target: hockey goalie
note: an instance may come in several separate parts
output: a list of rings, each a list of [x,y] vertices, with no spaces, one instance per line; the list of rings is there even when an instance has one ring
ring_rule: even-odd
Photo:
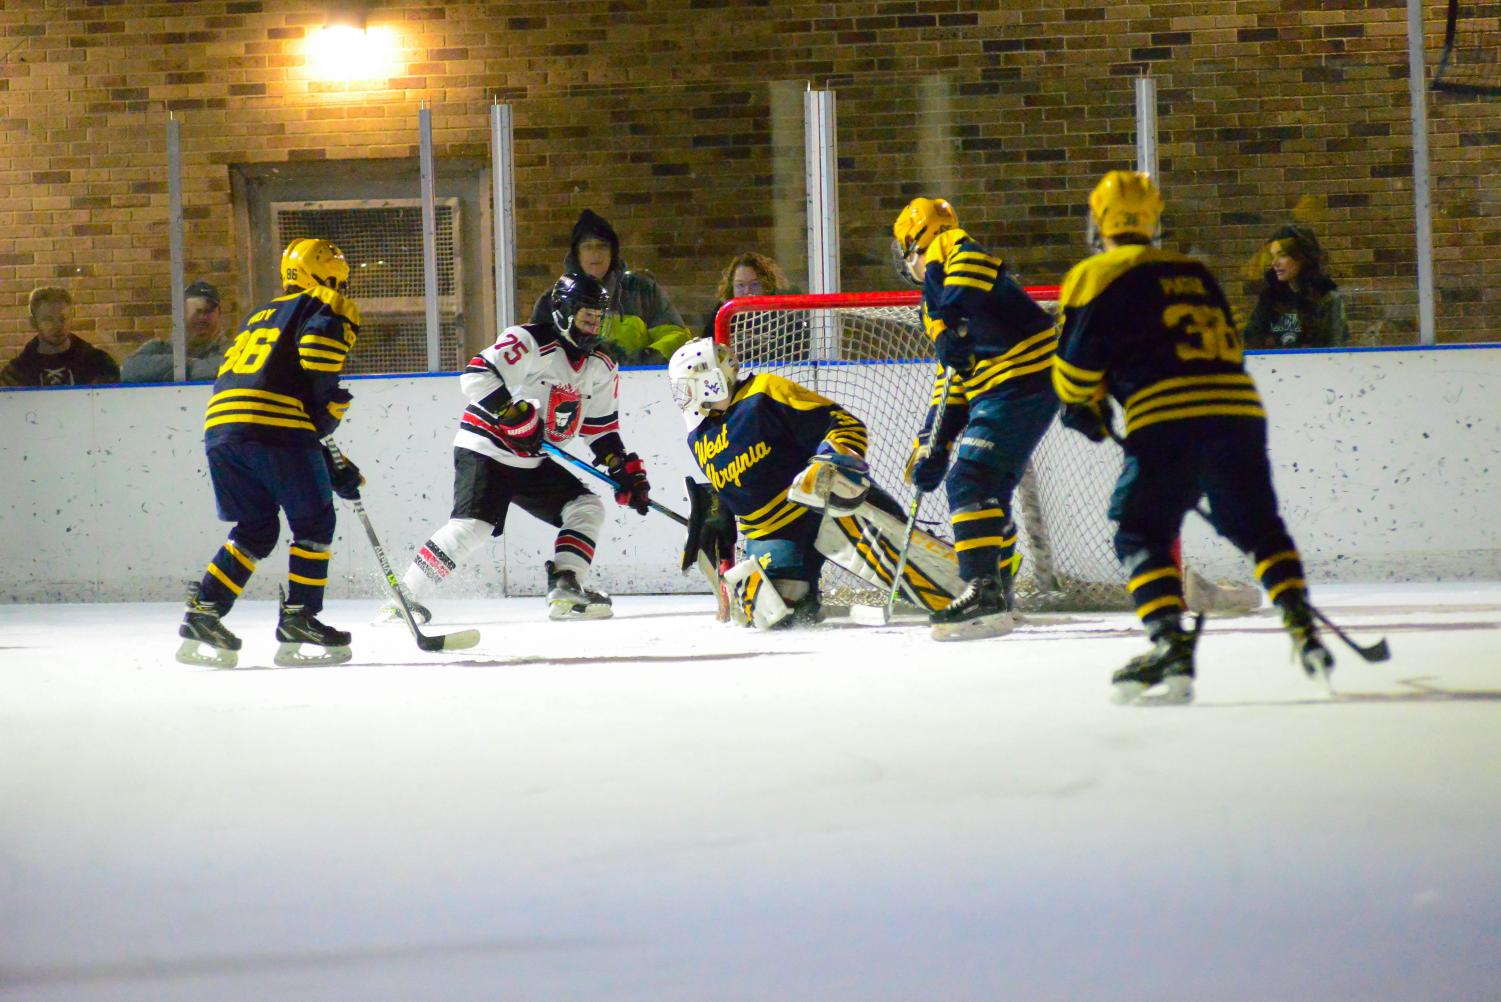
[[[890,589],[905,535],[905,519],[898,504],[872,483],[864,458],[869,438],[864,423],[835,402],[781,376],[759,373],[742,379],[730,350],[706,338],[687,343],[674,353],[667,367],[674,398],[688,425],[687,442],[708,484],[690,483],[692,510],[683,564],[685,570],[697,562],[712,579],[721,573],[732,619],[764,630],[817,623],[822,615],[819,584],[824,562],[830,561],[876,588]],[[899,588],[908,601],[928,613],[945,608],[963,588],[951,544],[919,531],[914,537]],[[736,522],[745,539],[746,558],[735,564]]]

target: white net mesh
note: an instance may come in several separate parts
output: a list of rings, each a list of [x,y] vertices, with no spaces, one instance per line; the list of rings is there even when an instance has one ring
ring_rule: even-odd
[[[877,483],[905,505],[910,504],[912,488],[902,483],[902,472],[931,397],[935,370],[931,341],[922,329],[918,310],[919,294],[915,292],[762,298],[720,320],[719,340],[729,342],[744,372],[774,372],[833,399],[867,423],[871,434],[868,460]],[[1013,499],[1024,559],[1017,594],[1024,609],[1122,609],[1130,605],[1111,543],[1112,527],[1105,514],[1121,460],[1115,447],[1095,446],[1055,422],[1034,454],[1027,478]],[[941,489],[923,497],[918,526],[951,540],[946,497]],[[850,599],[853,579],[830,565],[822,589],[832,602]],[[1054,290],[1028,290],[1050,311],[1057,305],[1043,297]]]

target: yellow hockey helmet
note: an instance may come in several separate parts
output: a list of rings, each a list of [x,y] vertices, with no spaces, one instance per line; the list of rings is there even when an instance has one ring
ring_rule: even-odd
[[[920,197],[913,200],[901,211],[893,225],[893,235],[904,259],[914,251],[925,251],[934,238],[942,231],[959,225],[953,207],[946,200]]]
[[[350,273],[349,266],[341,250],[330,241],[318,238],[301,238],[291,242],[282,255],[281,270],[283,286],[310,289],[322,286],[341,292],[346,291]]]
[[[1114,238],[1127,234],[1136,234],[1150,239],[1156,236],[1164,202],[1154,183],[1147,174],[1133,171],[1116,170],[1107,172],[1088,197],[1092,226],[1100,237]]]

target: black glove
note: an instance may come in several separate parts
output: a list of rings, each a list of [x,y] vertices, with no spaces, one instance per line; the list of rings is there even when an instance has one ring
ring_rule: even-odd
[[[345,500],[358,500],[360,496],[359,487],[365,482],[358,467],[346,457],[342,457],[342,465],[336,461],[331,451],[324,446],[323,454],[334,493]]]
[[[925,493],[933,491],[942,483],[948,467],[950,448],[949,443],[938,444],[930,453],[925,445],[916,446],[909,458],[907,479],[920,491]]]
[[[1114,410],[1109,398],[1101,398],[1096,401],[1084,404],[1070,404],[1063,408],[1060,419],[1063,425],[1082,434],[1092,442],[1101,443],[1111,436]]]
[[[617,485],[615,497],[618,504],[631,507],[641,515],[646,515],[649,510],[649,495],[650,487],[643,463],[635,453],[627,453],[623,455],[613,454],[606,459],[607,472]]]
[[[725,560],[733,558],[736,539],[736,528],[733,516],[723,504],[717,492],[706,484],[696,482],[688,476],[686,482],[690,504],[690,512],[681,568],[685,573],[695,564],[700,553],[705,555],[712,566],[717,567]]]
[[[518,456],[536,456],[544,434],[543,423],[533,404],[526,400],[518,400],[511,403],[498,417],[498,426],[505,442]]]
[[[972,339],[968,335],[967,328],[954,329],[948,328],[939,334],[935,343],[935,355],[943,365],[954,370],[961,376],[967,375],[973,368],[975,362]]]

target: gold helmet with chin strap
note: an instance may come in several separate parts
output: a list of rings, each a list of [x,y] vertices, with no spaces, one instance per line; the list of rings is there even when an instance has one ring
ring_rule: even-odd
[[[1150,239],[1157,237],[1160,217],[1164,209],[1163,198],[1148,174],[1133,171],[1116,170],[1107,172],[1088,197],[1092,228],[1101,238],[1117,238],[1123,235],[1133,234]]]
[[[347,290],[350,271],[348,263],[340,249],[330,241],[319,238],[301,238],[291,242],[282,255],[281,266],[283,286],[304,289],[325,287],[341,293]]]
[[[940,232],[959,226],[953,207],[946,200],[920,197],[911,201],[899,214],[893,225],[893,241],[891,247],[892,264],[898,275],[906,281],[915,285],[921,285],[921,270],[920,257]]]
[[[952,206],[946,200],[920,197],[913,200],[901,211],[893,225],[893,235],[903,257],[907,257],[914,251],[925,251],[934,238],[944,230],[958,226],[958,221]]]

